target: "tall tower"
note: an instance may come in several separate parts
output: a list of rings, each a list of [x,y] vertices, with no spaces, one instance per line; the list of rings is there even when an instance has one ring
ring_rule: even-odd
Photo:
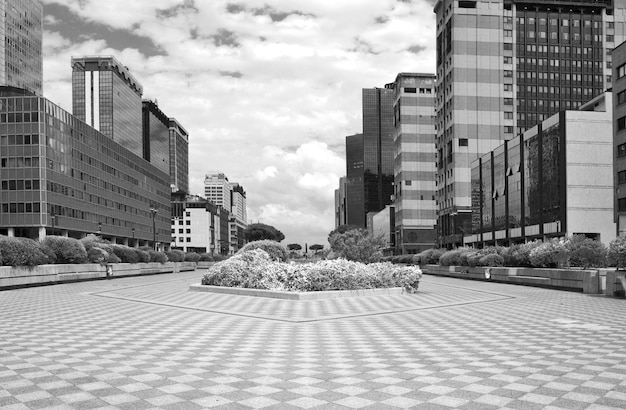
[[[43,7],[40,0],[0,0],[0,85],[25,89],[37,95],[42,95],[43,73],[42,40],[43,24]]]
[[[143,152],[142,157],[150,162],[162,171],[169,174],[170,172],[170,119],[159,108],[156,102],[149,100],[142,101],[142,140]]]
[[[438,232],[440,244],[449,247],[461,245],[463,235],[471,231],[471,162],[556,112],[566,109],[575,109],[611,86],[611,49],[624,40],[626,21],[624,17],[626,0],[487,0],[469,1],[437,0],[434,9],[437,25],[437,70],[436,119]]]
[[[72,93],[73,115],[93,127],[139,156],[143,158],[142,127],[142,101],[143,87],[118,60],[110,56],[88,56],[72,58]]]
[[[172,192],[176,192],[180,191],[185,193],[189,193],[189,156],[188,152],[189,138],[189,134],[175,118],[169,118],[170,170]]]
[[[394,183],[395,233],[397,254],[416,253],[435,246],[436,234],[435,176],[436,172],[435,129],[435,88],[436,82],[434,74],[399,73],[393,85],[394,95],[394,138],[395,148]]]
[[[214,172],[205,176],[205,197],[214,204],[222,207],[230,212],[231,210],[231,185],[225,174],[221,172]]]
[[[345,187],[346,217],[344,223],[350,225],[355,225],[364,228],[366,227],[366,219],[364,189],[364,161],[363,134],[357,134],[345,137],[346,155],[346,178]]]

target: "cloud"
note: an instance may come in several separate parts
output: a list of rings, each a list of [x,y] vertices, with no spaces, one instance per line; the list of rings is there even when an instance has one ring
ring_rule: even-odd
[[[293,0],[199,1],[159,0],[129,2],[120,0],[43,0],[45,13],[44,62],[44,95],[71,112],[71,57],[83,55],[115,55],[143,85],[145,98],[157,99],[162,111],[178,120],[190,133],[190,179],[192,194],[203,194],[204,173],[217,169],[226,173],[230,180],[240,182],[247,193],[250,216],[283,230],[289,242],[324,242],[334,223],[333,200],[339,177],[345,174],[344,137],[361,131],[361,88],[380,87],[394,80],[398,72],[434,72],[434,15],[431,2],[424,0],[403,1],[387,0]]]

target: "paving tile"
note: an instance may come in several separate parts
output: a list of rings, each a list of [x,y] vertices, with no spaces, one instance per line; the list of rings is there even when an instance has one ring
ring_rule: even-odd
[[[417,294],[328,300],[296,301],[189,292],[188,286],[199,281],[199,272],[183,273],[0,291],[0,408],[6,408],[230,409],[270,408],[459,409],[626,409],[626,305],[623,300],[544,289],[425,276]]]

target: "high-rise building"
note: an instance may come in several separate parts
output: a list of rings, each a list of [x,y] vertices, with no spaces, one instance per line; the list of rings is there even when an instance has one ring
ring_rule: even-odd
[[[42,96],[43,72],[42,42],[43,22],[43,7],[40,0],[0,0],[0,85],[24,89],[36,95]]]
[[[246,193],[242,186],[238,183],[231,183],[231,217],[229,222],[230,232],[230,241],[233,253],[242,248],[245,244],[244,231],[247,227],[247,216]]]
[[[231,208],[231,184],[225,174],[219,171],[205,175],[205,197],[214,204],[222,207],[230,212]]]
[[[471,230],[471,206],[470,169],[472,161],[560,110],[575,109],[611,86],[611,49],[622,42],[626,33],[626,0],[483,0],[473,1],[439,0],[435,3],[437,45],[436,144],[438,157],[437,190],[439,243],[448,247],[462,245],[462,236]]]
[[[142,157],[153,164],[161,170],[170,174],[170,118],[161,111],[155,101],[147,100],[142,101],[142,138],[143,152]]]
[[[363,168],[365,213],[379,211],[392,202],[394,174],[395,149],[393,137],[394,133],[394,114],[393,110],[394,94],[393,89],[387,88],[362,89],[363,153]]]
[[[436,164],[435,137],[435,118],[434,114],[436,81],[434,74],[400,73],[393,84],[394,94],[394,126],[395,160],[394,171],[395,245],[397,254],[417,253],[425,249],[433,248],[436,243],[436,221],[435,186]]]
[[[613,128],[614,134],[613,138],[614,152],[612,156],[614,160],[614,182],[615,188],[614,193],[614,202],[616,229],[618,235],[626,235],[626,41],[615,48],[612,53],[613,63]]]
[[[347,224],[347,209],[346,200],[347,196],[346,192],[347,186],[347,177],[341,177],[339,181],[339,187],[335,191],[335,228]]]
[[[123,66],[118,60],[111,56],[88,56],[72,58],[72,103],[74,116],[106,135],[140,157],[144,156],[142,136],[142,101],[143,87],[131,74],[127,67]]]
[[[76,118],[45,98],[28,95],[19,97],[12,89],[8,97],[0,96],[1,117],[12,119],[0,121],[0,232],[4,235],[37,238],[52,234],[79,238],[87,234],[96,233],[115,243],[124,243],[132,246],[149,245],[156,239],[159,248],[169,247],[171,213],[169,175],[127,149],[115,141]]]
[[[171,186],[172,192],[179,192],[189,193],[189,154],[188,150],[189,144],[189,135],[185,128],[174,118],[170,118],[169,123],[169,144],[170,166]]]
[[[346,151],[346,164],[345,213],[346,217],[344,223],[349,225],[353,225],[365,228],[366,224],[365,199],[364,192],[364,163],[363,134],[357,134],[345,137]]]

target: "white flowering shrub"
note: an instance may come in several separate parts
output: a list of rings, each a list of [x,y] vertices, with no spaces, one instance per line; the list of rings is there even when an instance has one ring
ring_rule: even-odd
[[[265,251],[258,249],[253,251],[241,252],[225,261],[214,264],[203,277],[202,284],[207,285],[279,290],[300,291],[346,290],[397,287],[403,287],[408,292],[413,293],[418,287],[423,272],[416,266],[393,265],[389,262],[365,264],[344,259],[324,260],[318,262],[298,264],[273,261]]]

